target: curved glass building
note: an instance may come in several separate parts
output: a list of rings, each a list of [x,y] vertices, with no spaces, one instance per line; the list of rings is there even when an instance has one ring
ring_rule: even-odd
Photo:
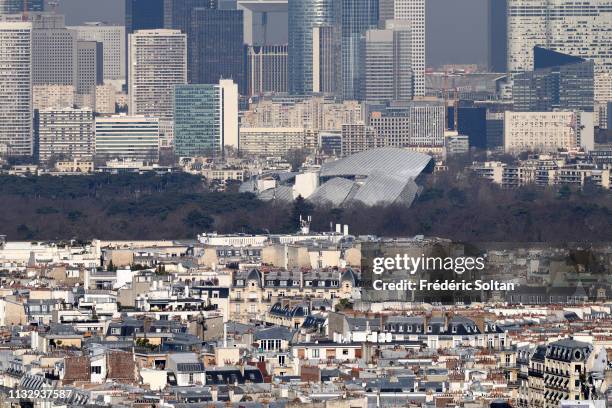
[[[341,9],[341,0],[288,0],[289,31],[288,36],[288,67],[289,93],[299,95],[310,94],[313,90],[313,29],[317,27],[332,27],[340,29],[339,24]]]

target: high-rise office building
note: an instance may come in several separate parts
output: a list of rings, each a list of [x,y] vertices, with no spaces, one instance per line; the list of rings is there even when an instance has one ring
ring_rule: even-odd
[[[126,34],[130,34],[139,30],[148,30],[164,28],[164,0],[125,0],[125,24]]]
[[[410,24],[406,21],[394,20],[386,20],[386,29],[367,30],[363,43],[362,60],[360,65],[362,72],[361,84],[362,88],[360,94],[361,99],[373,101],[408,100],[412,99],[414,94],[413,82],[414,78],[412,66],[412,41]]]
[[[31,45],[32,27],[30,22],[7,22],[0,19],[0,68],[0,154],[11,156],[33,156],[32,117],[32,72]]]
[[[218,8],[218,0],[164,0],[164,28],[178,30],[187,35],[188,43],[188,79],[190,83],[198,83],[196,77],[191,71],[194,67],[194,59],[200,50],[196,48],[199,44],[195,41],[191,41],[194,33],[192,23],[193,16],[195,8],[201,8],[214,10]]]
[[[126,40],[125,27],[116,25],[108,25],[104,23],[97,22],[93,22],[78,26],[69,26],[68,28],[76,33],[77,40],[86,41],[95,41],[103,44],[103,69],[105,81],[121,80],[125,80],[126,74]]]
[[[539,46],[570,55],[592,60],[595,64],[595,103],[604,103],[612,98],[612,56],[610,52],[610,44],[612,40],[612,0],[586,0],[579,2],[572,0],[508,0],[508,67],[510,72],[533,71],[533,47]]]
[[[488,47],[487,53],[488,61],[488,68],[490,72],[495,72],[506,73],[508,68],[507,61],[507,14],[508,0],[487,0],[487,9]]]
[[[175,152],[177,156],[222,156],[224,146],[238,148],[238,87],[232,80],[221,80],[217,85],[209,84],[178,85],[175,90],[174,107],[175,124],[174,135]]]
[[[173,116],[173,99],[174,85],[187,84],[187,72],[186,35],[177,30],[159,29],[155,30],[141,30],[129,35],[129,73],[129,109],[130,115],[144,115],[159,118],[161,122],[172,122]],[[171,138],[171,135],[164,134],[163,137]]]
[[[84,159],[93,159],[95,146],[94,139],[94,121],[93,112],[91,108],[79,109],[68,108],[58,109],[49,108],[39,111],[38,116],[38,141],[39,161],[44,162],[54,158],[63,160]]]
[[[342,59],[337,57],[341,54],[341,40],[339,36],[337,27],[331,26],[318,26],[313,28],[312,39],[312,92],[330,95],[340,95],[342,92],[342,79],[341,74],[342,64]]]
[[[34,86],[43,85],[59,85],[63,86],[72,85],[76,89],[75,102],[78,107],[95,107],[95,87],[98,81],[98,75],[102,75],[102,46],[95,42],[82,42],[77,39],[77,33],[65,27],[64,16],[53,14],[43,13],[31,15],[33,27],[32,34],[32,82]]]
[[[341,4],[339,0],[288,0],[289,28],[288,61],[289,83],[289,93],[300,95],[313,93],[313,29],[320,26],[337,27],[336,35],[340,36],[339,24],[341,11]]]
[[[257,46],[247,46],[247,93],[249,96],[260,95],[267,93],[282,93],[287,92],[287,45],[273,45]]]
[[[77,42],[75,33],[65,27],[64,15],[40,14],[35,14],[31,16],[33,25],[32,40],[32,80],[34,85],[75,85],[77,63],[76,58]]]
[[[384,28],[386,20],[394,19],[394,8],[395,0],[378,0],[379,6],[379,27]]]
[[[535,46],[534,51],[534,70],[527,72],[516,74],[513,83],[514,110],[519,111],[538,111],[542,112],[556,110],[579,110],[589,112],[594,112],[594,65],[593,61],[556,52]]]
[[[426,42],[425,27],[426,15],[425,0],[395,0],[394,9],[394,18],[397,20],[405,20],[409,22],[412,35],[411,51],[412,59],[412,67],[414,78],[414,96],[425,96],[425,90]]]
[[[155,118],[140,116],[114,115],[110,116],[97,117],[95,121],[95,154],[96,160],[101,162],[106,160],[117,159],[125,159],[151,161],[157,161],[159,158],[159,120]]]
[[[128,45],[128,35],[139,30],[148,30],[164,28],[164,0],[125,0],[125,29],[126,35],[125,42],[127,51]],[[127,57],[126,62],[125,74],[128,76]]]
[[[24,5],[27,4],[28,6],[28,11],[32,11],[39,12],[44,11],[44,0],[27,0],[27,3],[23,0],[0,0],[0,15],[16,14],[20,13],[24,11]]]
[[[237,83],[241,93],[245,93],[246,84],[245,63],[245,48],[243,38],[243,12],[239,10],[227,10],[204,8],[194,8],[192,14],[191,26],[188,33],[189,49],[191,53],[189,72],[189,82],[203,84],[217,84],[220,79],[231,79]]]
[[[98,65],[98,59],[102,57],[102,44],[94,41],[76,41],[76,54],[75,59],[76,61],[75,100],[77,107],[88,107],[95,110],[96,103],[95,99],[96,95],[96,87],[98,84],[98,74],[103,75]]]
[[[379,4],[378,0],[342,0],[341,26],[342,48],[342,78],[343,86],[342,95],[344,99],[356,99],[359,93],[361,81],[360,75],[361,71],[360,68],[362,45],[362,39],[366,31],[377,27],[379,19]]]

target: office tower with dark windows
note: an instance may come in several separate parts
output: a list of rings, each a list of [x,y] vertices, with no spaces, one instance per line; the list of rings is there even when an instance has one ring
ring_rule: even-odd
[[[194,8],[192,14],[191,26],[187,34],[191,56],[189,63],[189,82],[201,84],[217,84],[220,79],[231,79],[237,83],[241,93],[245,93],[246,84],[245,61],[245,48],[243,38],[243,12],[239,10],[227,10],[204,8]]]
[[[254,45],[247,47],[247,94],[250,96],[267,94],[268,93],[283,93],[287,92],[287,45],[266,45],[262,46]]]
[[[485,107],[474,106],[469,103],[459,103],[457,115],[457,130],[459,134],[468,136],[469,146],[481,149],[487,149],[487,108]]]
[[[514,107],[516,111],[522,111],[543,112],[557,110],[578,110],[588,112],[594,112],[594,65],[593,61],[560,53],[539,47],[534,47],[534,70],[514,75],[513,90]]]
[[[39,12],[44,11],[44,0],[27,0],[27,2],[23,0],[0,0],[0,15],[17,14],[24,12],[24,6],[26,3],[28,7],[28,11]]]
[[[334,35],[340,36],[339,29],[341,6],[340,0],[288,0],[289,29],[288,36],[288,50],[289,93],[299,95],[309,94],[313,92],[313,29],[323,26],[334,27],[338,30]]]
[[[34,152],[33,140],[32,93],[32,70],[31,49],[32,27],[30,22],[13,22],[3,21],[0,15],[0,73],[0,156],[32,156]]]
[[[126,33],[130,34],[138,30],[157,29],[164,28],[164,0],[125,0],[125,25]]]
[[[185,34],[187,34],[191,23],[192,14],[194,9],[197,8],[218,9],[218,0],[164,0],[164,28],[171,29],[179,29]]]
[[[379,17],[379,0],[342,0],[341,26],[342,46],[342,78],[343,86],[342,95],[344,99],[356,99],[358,94],[361,82],[359,65],[361,60],[362,40],[367,30],[377,28]]]
[[[368,30],[362,42],[363,49],[361,66],[362,72],[360,99],[372,101],[411,100],[414,94],[412,61],[411,57],[412,45],[410,24],[406,21],[392,20],[386,20],[386,29]]]
[[[507,60],[507,14],[508,0],[487,0],[488,14],[488,19],[487,23],[488,31],[488,48],[487,52],[488,62],[488,68],[490,72],[498,72],[503,73],[507,72],[508,67]]]
[[[174,145],[176,155],[180,157],[208,156],[216,157],[222,155],[224,147],[230,146],[236,148],[238,147],[238,92],[237,85],[230,80],[222,80],[217,84],[194,84],[177,86],[175,90],[174,103],[175,131]]]
[[[312,39],[312,92],[330,95],[340,95],[342,92],[342,78],[341,74],[342,64],[342,59],[338,57],[341,55],[341,41],[337,27],[331,26],[318,26],[313,28]]]
[[[102,52],[102,44],[94,41],[77,41],[75,57],[76,65],[75,71],[76,77],[74,85],[75,93],[75,104],[79,107],[88,107],[95,110],[96,104],[96,87],[98,84],[98,75],[104,75],[99,63],[103,59]]]

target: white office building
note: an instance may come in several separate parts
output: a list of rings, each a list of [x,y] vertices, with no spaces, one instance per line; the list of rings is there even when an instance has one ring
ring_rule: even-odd
[[[33,152],[32,123],[32,94],[31,45],[32,25],[27,22],[11,22],[0,20],[0,155],[23,156],[31,156]]]
[[[426,21],[425,15],[426,11],[425,0],[395,0],[394,7],[394,20],[407,20],[410,24],[412,35],[412,67],[414,74],[414,96],[425,96],[425,82],[426,50],[425,46],[426,42],[425,20]]]
[[[554,112],[516,112],[506,111],[504,122],[504,146],[506,153],[517,154],[524,152],[553,153],[561,150],[574,150],[578,148],[582,148],[588,151],[593,149],[594,141],[593,112],[560,111]]]
[[[95,145],[96,161],[102,161],[117,159],[156,161],[159,159],[159,121],[157,118],[142,116],[113,115],[113,116],[97,117],[95,123]]]
[[[91,108],[77,109],[70,108],[56,109],[51,108],[39,111],[39,161],[45,162],[51,159],[64,160],[89,160],[93,159],[94,153],[94,123],[93,112]]]
[[[89,22],[79,26],[70,26],[69,29],[75,32],[78,40],[87,41],[95,41],[103,44],[103,61],[104,81],[125,80],[126,74],[126,64],[125,60],[126,56],[125,26],[111,25],[99,22]]]
[[[172,134],[168,134],[172,128],[169,124],[173,123],[173,105],[175,85],[182,85],[187,83],[187,58],[186,35],[177,30],[158,29],[156,30],[141,30],[129,35],[129,65],[128,69],[129,97],[129,109],[130,115],[143,115],[159,118],[162,128],[167,130],[161,137],[168,140],[172,140]]]

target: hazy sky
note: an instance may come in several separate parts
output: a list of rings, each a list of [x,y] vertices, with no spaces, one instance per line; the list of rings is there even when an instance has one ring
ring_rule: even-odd
[[[434,66],[446,63],[485,63],[486,55],[486,0],[427,0],[427,66]],[[123,8],[124,0],[60,0],[58,11],[66,15],[68,24],[76,24],[86,21],[105,21],[113,23],[123,23]]]

